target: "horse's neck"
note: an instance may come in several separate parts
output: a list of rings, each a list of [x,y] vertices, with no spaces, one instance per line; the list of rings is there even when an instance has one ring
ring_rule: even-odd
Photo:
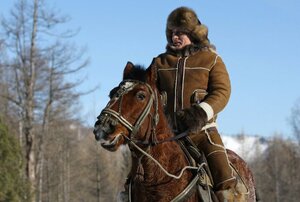
[[[142,155],[142,158],[133,158],[133,162],[132,171],[136,173],[138,171],[142,170],[144,175],[143,177],[145,182],[149,182],[156,183],[166,180],[166,178],[171,179],[167,175],[164,170],[168,172],[174,175],[178,175],[179,173],[188,163],[184,153],[179,144],[175,141],[168,141],[151,146],[147,150],[147,155]],[[159,121],[156,127],[156,141],[161,142],[170,138],[174,136],[174,134],[170,126],[166,116],[164,114],[162,108],[159,108]]]
[[[179,144],[175,141],[167,141],[162,143],[161,141],[166,140],[174,135],[165,117],[166,116],[160,116],[159,122],[156,128],[156,140],[161,143],[154,146],[150,146],[147,150],[147,155],[139,153],[138,158],[134,154],[132,169],[131,173],[133,178],[133,185],[138,192],[133,192],[138,202],[139,201],[143,201],[147,195],[147,201],[158,201],[166,199],[162,201],[171,201],[175,197],[187,186],[191,179],[192,175],[189,171],[185,171],[179,180],[167,175],[170,174],[178,176],[183,168],[188,165],[188,163],[184,153]]]
[[[175,174],[185,166],[188,164],[187,160],[184,153],[179,144],[175,141],[165,141],[167,142],[160,143],[156,145],[150,149],[149,154],[155,158],[165,170],[172,174]],[[157,141],[160,142],[169,139],[174,136],[173,131],[170,126],[166,116],[163,114],[163,110],[159,108],[160,118],[156,130],[157,134],[156,135]],[[149,172],[152,173],[159,178],[166,176],[166,174],[160,167],[160,166],[149,158],[145,160],[145,169],[149,169]]]
[[[187,165],[187,162],[183,152],[178,144],[174,141],[170,141],[153,146],[150,147],[147,152],[150,156],[144,155],[139,158],[134,158],[133,161],[132,171],[142,177],[143,181],[148,184],[158,184],[163,181],[170,180],[165,171],[174,175],[178,175],[180,171],[183,167]],[[161,168],[163,166],[164,170]]]

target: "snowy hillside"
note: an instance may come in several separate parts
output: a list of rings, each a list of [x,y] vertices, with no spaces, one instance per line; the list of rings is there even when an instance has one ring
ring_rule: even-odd
[[[253,159],[254,155],[259,155],[263,153],[266,149],[268,145],[267,141],[263,138],[258,136],[234,136],[222,135],[222,139],[225,146],[227,148],[232,150],[242,157],[243,159],[247,161],[251,161]]]

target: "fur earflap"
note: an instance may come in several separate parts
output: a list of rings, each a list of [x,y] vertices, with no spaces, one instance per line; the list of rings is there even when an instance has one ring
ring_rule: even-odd
[[[200,45],[202,47],[209,47],[210,45],[208,38],[208,29],[205,25],[201,24],[201,23],[196,14],[192,9],[185,7],[179,7],[171,12],[169,15],[167,20],[166,33],[167,40],[169,44],[172,44],[172,31],[175,29],[188,33],[192,40],[194,44]]]

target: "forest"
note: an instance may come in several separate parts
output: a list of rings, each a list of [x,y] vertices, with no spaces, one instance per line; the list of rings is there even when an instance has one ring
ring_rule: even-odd
[[[80,77],[82,71],[87,67],[89,62],[82,49],[72,43],[72,38],[77,32],[68,30],[62,32],[58,31],[69,19],[48,8],[40,0],[25,1],[19,0],[8,17],[1,19],[0,32],[5,34],[0,35],[0,201],[7,202],[69,202],[95,202],[116,201],[118,193],[122,188],[130,168],[130,152],[126,146],[116,152],[109,152],[103,149],[95,140],[93,133],[93,128],[86,126],[78,114],[80,97],[94,90],[89,88],[86,92],[78,92],[77,88],[84,80],[69,80],[71,74]],[[253,171],[260,200],[266,202],[295,202],[300,200],[300,105],[295,105],[291,110],[290,123],[293,133],[293,137],[286,139],[284,134],[275,134],[267,139],[268,148],[263,152],[247,161]],[[241,137],[248,134],[232,134]]]

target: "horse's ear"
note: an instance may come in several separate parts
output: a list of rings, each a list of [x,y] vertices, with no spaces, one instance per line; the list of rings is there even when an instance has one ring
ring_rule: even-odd
[[[147,69],[147,82],[151,84],[154,84],[155,86],[157,79],[157,67],[152,63]]]
[[[128,61],[124,69],[123,74],[123,78],[125,78],[128,74],[129,76],[129,74],[132,70],[134,68],[134,64],[132,62]]]

